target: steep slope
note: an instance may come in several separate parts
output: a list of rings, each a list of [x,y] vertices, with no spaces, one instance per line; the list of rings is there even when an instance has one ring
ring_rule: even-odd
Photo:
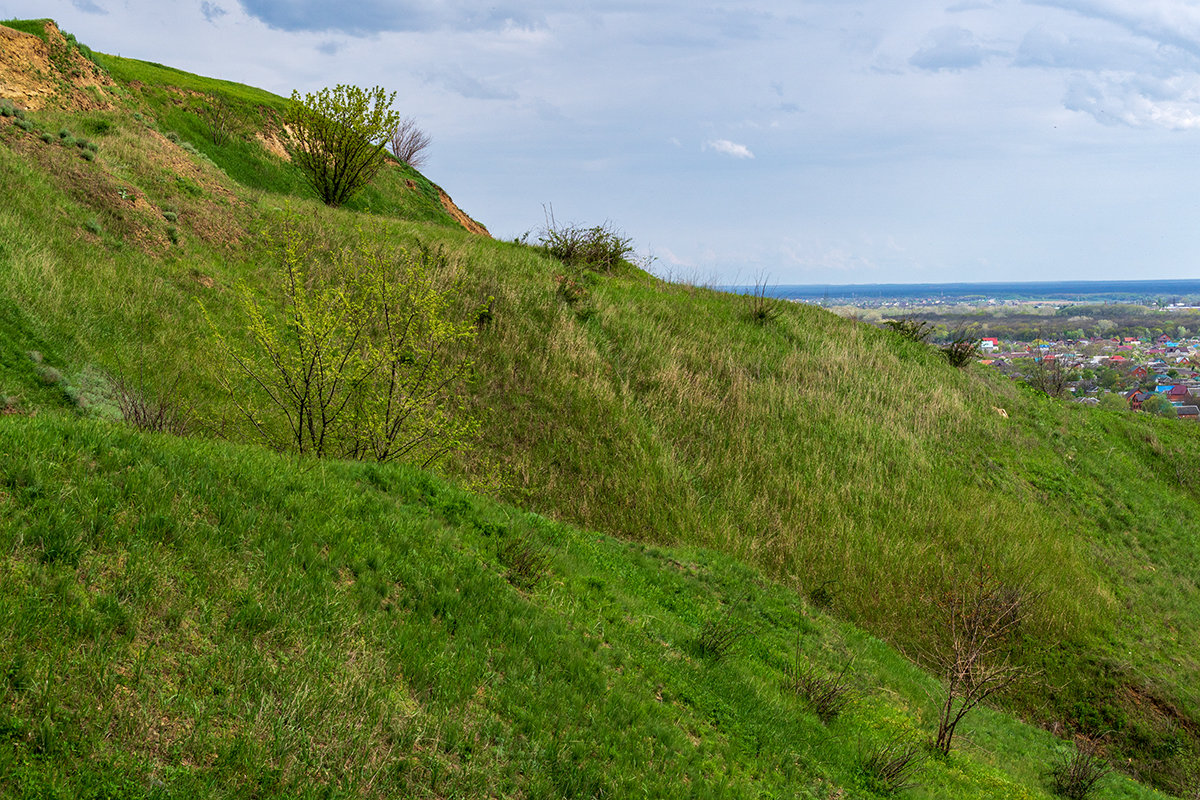
[[[133,433],[116,426],[45,413],[0,422],[0,656],[0,795],[7,797],[120,798],[575,797],[870,798],[889,794],[863,761],[889,742],[917,743],[935,714],[938,685],[874,638],[836,622],[728,557],[697,549],[670,550],[625,543],[481,500],[412,469],[341,463],[305,464],[253,448]],[[1064,742],[985,710],[971,719],[972,748],[922,765],[913,797],[1049,799],[1044,772],[1068,752]],[[850,676],[855,702],[824,723],[789,684],[797,667]],[[1162,798],[1126,779],[1110,779],[1097,797]],[[704,647],[705,631],[713,625],[745,633],[720,654]]]
[[[659,282],[631,266],[612,276],[570,271],[539,249],[472,236],[447,214],[437,187],[407,167],[396,165],[353,207],[331,212],[306,199],[301,182],[274,148],[280,97],[142,62],[96,55],[115,81],[109,110],[46,109],[0,121],[0,167],[9,190],[0,200],[0,295],[15,312],[0,328],[0,392],[25,411],[71,403],[94,416],[114,415],[110,375],[145,376],[151,391],[176,387],[182,405],[212,428],[231,411],[200,302],[226,336],[244,335],[233,290],[239,283],[268,298],[277,255],[261,232],[277,229],[284,206],[303,216],[330,243],[441,247],[464,279],[463,313],[491,297],[489,318],[481,321],[471,402],[484,420],[481,444],[443,468],[521,507],[635,541],[710,547],[733,555],[919,658],[940,627],[933,598],[983,565],[1037,599],[1026,657],[1047,676],[1008,704],[1056,730],[1104,734],[1126,769],[1179,792],[1195,768],[1200,707],[1200,594],[1195,581],[1198,430],[1145,418],[1064,406],[1027,394],[980,370],[956,371],[924,347],[811,308],[782,305],[766,316],[754,314],[748,299]],[[61,130],[92,137],[96,150],[62,145]]]

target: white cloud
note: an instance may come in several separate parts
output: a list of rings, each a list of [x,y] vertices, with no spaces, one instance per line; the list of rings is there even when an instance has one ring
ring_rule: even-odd
[[[1108,75],[1088,76],[1080,75],[1071,80],[1064,102],[1068,109],[1088,113],[1101,123],[1108,125],[1124,125],[1137,128],[1163,128],[1171,130],[1200,130],[1200,76],[1192,75],[1160,79],[1139,75]]]
[[[1158,43],[1177,47],[1195,53],[1200,53],[1200,6],[1193,0],[1025,0],[1034,4],[1060,8],[1083,16],[1106,21],[1121,27],[1137,35],[1146,37]]]
[[[745,145],[736,143],[726,139],[709,140],[705,145],[704,149],[710,149],[719,153],[740,159],[753,159],[754,155]]]
[[[935,71],[957,71],[979,66],[993,51],[985,48],[971,31],[957,26],[945,26],[931,31],[922,47],[908,60],[910,64],[924,70]]]

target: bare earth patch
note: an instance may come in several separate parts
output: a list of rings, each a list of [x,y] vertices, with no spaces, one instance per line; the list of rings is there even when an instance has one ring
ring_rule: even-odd
[[[0,25],[0,97],[29,110],[39,110],[48,106],[82,110],[111,108],[111,104],[94,91],[99,87],[110,86],[113,82],[100,69],[69,44],[55,25],[48,23],[46,29],[50,44],[35,36]]]
[[[467,230],[472,233],[490,238],[490,234],[484,226],[467,216],[462,210],[457,207],[449,196],[445,191],[439,189],[439,197],[443,206],[449,214]]]

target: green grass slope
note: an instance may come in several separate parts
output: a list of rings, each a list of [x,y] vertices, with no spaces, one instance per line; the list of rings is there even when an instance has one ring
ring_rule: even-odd
[[[201,303],[226,336],[244,336],[233,289],[242,284],[267,298],[278,257],[265,238],[290,207],[330,249],[350,244],[442,247],[465,281],[463,312],[492,297],[492,318],[479,332],[470,402],[483,419],[481,441],[442,469],[524,509],[641,544],[705,548],[734,558],[917,658],[939,627],[929,599],[982,564],[1011,581],[1027,581],[1037,599],[1027,658],[1045,675],[1006,706],[1059,731],[1103,734],[1125,770],[1177,793],[1194,777],[1200,748],[1200,589],[1196,586],[1200,428],[1139,416],[1066,406],[1023,392],[983,369],[954,370],[930,349],[812,308],[781,304],[764,320],[746,299],[661,282],[630,266],[613,275],[575,274],[537,248],[470,236],[441,208],[436,186],[404,167],[393,167],[352,207],[331,211],[310,200],[296,174],[255,136],[273,134],[280,98],[143,62],[95,54],[112,77],[107,108],[45,110],[0,120],[0,338],[0,391],[8,408],[44,413],[69,405],[81,416],[113,419],[112,376],[144,380],[151,391],[175,387],[182,406],[214,428],[231,413]],[[1016,767],[1033,787],[1044,758]],[[95,144],[95,151],[61,143],[60,130]],[[560,291],[563,275],[577,281],[578,291]]]
[[[882,796],[861,762],[877,747],[894,739],[919,742],[935,713],[937,684],[878,640],[828,617],[729,557],[701,549],[666,549],[622,542],[479,499],[414,469],[340,463],[300,463],[259,449],[145,434],[57,413],[9,417],[0,428],[0,686],[0,795],[8,797],[121,798],[224,797],[785,797]],[[970,723],[970,747],[922,766],[913,798],[1046,798],[1046,769],[1067,751],[1063,742],[997,713],[983,711]],[[825,725],[786,684],[796,663],[833,675],[850,663],[856,702]],[[699,643],[706,624],[735,625],[746,633],[723,656],[705,652]],[[1109,778],[1097,798],[1162,797],[1125,779]],[[520,571],[513,553],[524,547],[541,555],[538,569]]]

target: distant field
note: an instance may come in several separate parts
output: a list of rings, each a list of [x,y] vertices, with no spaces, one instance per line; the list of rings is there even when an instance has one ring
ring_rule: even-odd
[[[1084,281],[909,284],[799,285],[777,285],[764,287],[767,295],[784,299],[818,302],[823,305],[838,304],[877,304],[889,301],[975,302],[989,300],[1040,300],[1147,302],[1172,303],[1200,299],[1200,280],[1149,280],[1145,281]],[[739,294],[753,293],[755,286],[726,286],[719,289]]]

